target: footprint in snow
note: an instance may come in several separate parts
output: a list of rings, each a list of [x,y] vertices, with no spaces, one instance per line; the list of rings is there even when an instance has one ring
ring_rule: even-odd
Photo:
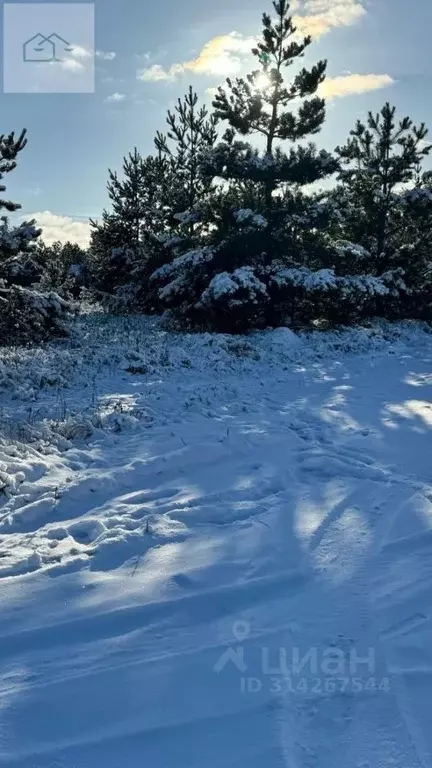
[[[102,521],[94,519],[84,519],[69,526],[67,530],[69,535],[78,543],[85,544],[91,544],[106,531],[106,527]]]

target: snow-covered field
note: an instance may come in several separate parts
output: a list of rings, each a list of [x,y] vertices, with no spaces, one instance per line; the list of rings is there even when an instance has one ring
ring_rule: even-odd
[[[294,336],[287,328],[238,337],[166,334],[149,318],[112,319],[97,315],[79,320],[72,341],[33,351],[2,350],[0,357],[0,595],[0,766],[27,768],[265,768],[431,768],[430,703],[432,692],[432,606],[431,335],[424,326],[409,324]]]

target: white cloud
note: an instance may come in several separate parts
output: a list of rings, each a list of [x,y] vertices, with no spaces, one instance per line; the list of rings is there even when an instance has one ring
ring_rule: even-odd
[[[238,72],[241,67],[241,59],[251,54],[251,50],[256,42],[254,37],[245,38],[240,34],[232,31],[230,34],[219,36],[209,41],[203,48],[197,58],[183,64],[184,69],[190,71],[201,74],[229,75]]]
[[[115,59],[116,57],[116,53],[114,52],[106,52],[99,50],[97,50],[95,54],[97,58],[107,61],[111,61]]]
[[[39,226],[43,230],[41,238],[48,244],[58,241],[65,242],[69,241],[77,243],[83,247],[88,247],[90,239],[90,225],[88,221],[82,221],[50,212],[51,211],[44,211],[24,215],[19,218],[27,221],[34,218]]]
[[[334,78],[328,77],[321,85],[318,92],[320,96],[329,100],[333,99],[380,89],[391,85],[395,82],[389,74],[351,74],[350,75],[335,77]]]
[[[117,92],[111,94],[104,100],[107,102],[116,103],[124,101],[126,98],[126,94]]]
[[[73,57],[79,59],[91,58],[93,54],[92,51],[86,49],[80,46],[78,46],[74,45],[70,55]]]
[[[137,73],[137,79],[147,82],[167,82],[175,80],[179,75],[183,74],[184,70],[183,66],[180,64],[174,64],[166,71],[163,66],[159,64],[155,64],[150,67],[138,70]]]
[[[69,57],[62,61],[60,63],[61,68],[67,71],[74,72],[81,72],[85,71],[86,67],[85,63],[82,63],[86,60],[92,59],[93,55],[92,51],[86,49],[82,47],[73,44],[73,48]]]
[[[66,59],[60,62],[60,65],[62,69],[73,72],[81,72],[85,70],[85,65],[78,61],[72,58]]]
[[[336,28],[350,26],[357,23],[367,14],[362,0],[303,0],[303,2],[297,2],[295,7],[302,11],[294,19],[295,24],[303,34],[309,34],[315,37],[321,36]]]
[[[251,37],[247,38],[234,31],[228,34],[216,37],[206,43],[196,58],[191,60],[173,64],[166,70],[160,63],[137,71],[137,78],[143,81],[166,82],[172,81],[186,72],[209,75],[223,75],[227,76],[238,73],[241,69],[243,59],[251,54],[251,50],[255,43],[255,39]]]
[[[115,77],[106,75],[100,78],[100,82],[102,83],[109,84],[115,84],[113,83],[121,84],[125,83],[125,79],[120,77]]]
[[[254,37],[245,37],[234,31],[228,34],[217,36],[206,43],[195,59],[176,63],[167,68],[157,63],[137,71],[137,78],[146,82],[171,82],[187,72],[206,75],[228,76],[236,74],[241,71],[243,60],[251,55],[251,50],[257,41]],[[328,33],[333,29],[354,25],[366,15],[364,0],[292,0],[291,9],[296,12],[294,22],[301,34],[311,34],[314,38]]]

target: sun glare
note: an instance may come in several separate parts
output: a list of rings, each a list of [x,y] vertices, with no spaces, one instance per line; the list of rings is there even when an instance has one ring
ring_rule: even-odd
[[[255,83],[256,87],[260,90],[264,90],[269,87],[270,83],[270,79],[268,75],[264,73],[262,73],[256,78]]]

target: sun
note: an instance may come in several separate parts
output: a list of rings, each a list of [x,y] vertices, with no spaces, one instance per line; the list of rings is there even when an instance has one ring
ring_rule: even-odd
[[[255,85],[257,89],[262,91],[266,89],[270,86],[271,81],[269,76],[265,73],[261,73],[256,79],[255,81]]]

